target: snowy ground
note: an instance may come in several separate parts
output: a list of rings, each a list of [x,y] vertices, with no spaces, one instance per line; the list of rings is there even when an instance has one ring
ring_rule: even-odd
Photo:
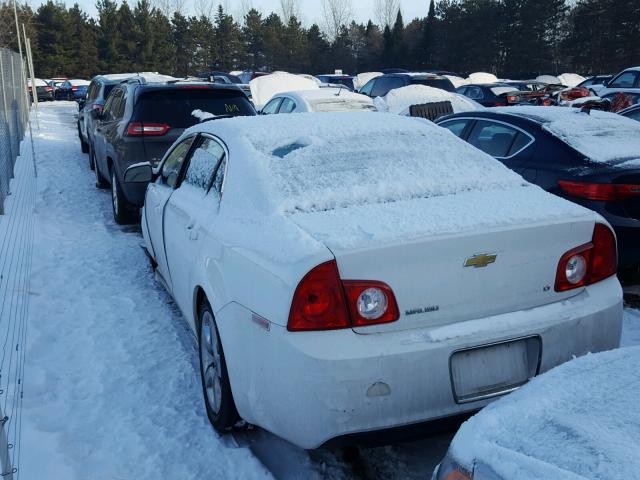
[[[452,434],[390,447],[363,450],[359,462],[345,463],[338,453],[325,451],[306,453],[258,429],[231,439],[218,436],[208,424],[201,397],[194,337],[170,299],[154,281],[142,250],[139,229],[115,226],[112,219],[109,192],[96,190],[87,155],[81,154],[75,127],[75,104],[67,102],[40,105],[40,131],[34,130],[38,177],[35,248],[31,289],[31,310],[24,405],[23,454],[20,471],[23,480],[58,479],[143,479],[296,478],[427,478],[445,451]],[[624,345],[640,344],[640,311],[629,309],[625,312]]]

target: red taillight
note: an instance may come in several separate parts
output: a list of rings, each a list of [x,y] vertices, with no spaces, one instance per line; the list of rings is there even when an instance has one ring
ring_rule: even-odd
[[[558,183],[562,190],[573,196],[594,200],[607,201],[622,200],[631,197],[640,196],[640,185],[627,184],[597,183],[581,182],[565,180],[559,180]]]
[[[319,265],[311,270],[299,283],[294,294],[287,327],[289,331],[322,330],[345,328],[350,327],[349,315],[346,306],[345,297],[336,262],[333,260]]]
[[[76,91],[78,88],[77,86],[73,86],[71,87],[72,91]]]
[[[570,250],[562,256],[558,264],[555,285],[555,291],[560,292],[590,285],[614,275],[617,269],[617,254],[615,237],[612,231],[604,224],[596,223],[591,242]]]
[[[511,96],[507,96],[507,101],[510,103],[517,103],[519,99],[518,98],[517,96],[513,96],[509,95]]]
[[[390,287],[382,282],[372,281],[341,281],[336,261],[332,260],[317,266],[307,273],[298,285],[294,294],[287,327],[289,331],[305,331],[338,329],[392,322],[399,318],[399,311],[395,297]],[[378,300],[378,304],[365,304]]]
[[[509,105],[505,102],[500,101],[496,101],[495,104],[496,107],[502,107],[507,106]]]
[[[53,88],[54,87],[49,86],[45,87],[46,91],[48,91],[49,92],[53,90]]]
[[[170,130],[170,126],[166,124],[160,123],[138,122],[130,122],[127,127],[126,135],[131,136],[161,136],[165,134]]]

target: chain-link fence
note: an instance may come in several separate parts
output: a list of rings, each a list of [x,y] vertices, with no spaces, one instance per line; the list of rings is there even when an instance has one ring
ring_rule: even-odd
[[[10,193],[9,187],[16,159],[20,153],[20,143],[23,138],[26,126],[29,106],[24,91],[24,82],[23,63],[18,53],[0,47],[0,215],[4,213],[4,200]]]

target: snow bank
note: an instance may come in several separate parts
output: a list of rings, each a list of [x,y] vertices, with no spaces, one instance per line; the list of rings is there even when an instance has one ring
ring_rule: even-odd
[[[480,104],[462,95],[445,91],[445,90],[422,85],[411,85],[390,91],[385,97],[378,97],[374,99],[374,104],[379,111],[407,115],[410,106],[427,103],[443,101],[450,101],[455,113],[479,110],[483,108]]]
[[[297,75],[291,74],[284,72],[277,72],[272,74],[258,77],[249,82],[253,101],[258,109],[266,104],[273,96],[284,92],[298,90],[310,90],[319,88],[318,84],[313,80]]]
[[[468,79],[468,83],[477,84],[496,83],[500,80],[493,74],[484,72],[476,72],[469,75]]]
[[[366,73],[361,73],[355,76],[353,80],[354,89],[358,90],[364,86],[368,82],[372,79],[383,75],[383,72],[364,72]]]
[[[516,113],[532,116],[543,122],[543,128],[562,140],[594,162],[599,162],[626,166],[635,165],[640,166],[640,123],[613,113],[592,110],[589,115],[576,109],[560,107],[533,107],[526,106],[502,108],[498,109],[505,113]]]
[[[570,87],[574,87],[581,83],[585,80],[585,77],[574,73],[564,73],[558,76],[558,80],[560,80],[561,84]]]
[[[640,347],[631,347],[582,357],[564,364],[533,380],[518,391],[490,405],[461,426],[451,445],[450,454],[463,465],[469,467],[476,461],[494,470],[500,478],[525,480],[554,479],[595,479],[636,478],[640,467],[640,411],[637,407],[640,389]]]

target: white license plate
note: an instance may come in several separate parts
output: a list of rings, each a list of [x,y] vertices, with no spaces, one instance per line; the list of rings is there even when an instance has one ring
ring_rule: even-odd
[[[450,359],[450,371],[454,396],[457,403],[463,403],[492,397],[510,392],[525,383],[531,378],[537,374],[540,355],[540,337],[530,337],[517,340],[461,350],[454,353]]]

